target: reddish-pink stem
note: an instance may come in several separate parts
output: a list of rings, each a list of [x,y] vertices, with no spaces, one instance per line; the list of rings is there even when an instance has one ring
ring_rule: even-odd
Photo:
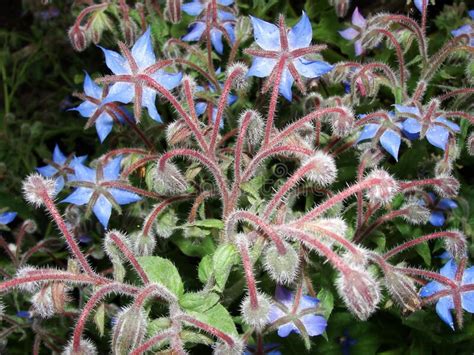
[[[148,284],[149,283],[149,279],[148,277],[141,266],[138,262],[134,255],[128,247],[115,233],[111,233],[110,237],[112,240],[121,251],[124,255],[125,257],[130,263],[138,274],[142,280],[144,284]]]

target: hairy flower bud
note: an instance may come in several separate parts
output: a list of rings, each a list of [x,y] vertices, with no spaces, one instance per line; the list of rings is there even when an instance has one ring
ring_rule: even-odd
[[[312,168],[305,175],[307,179],[322,186],[326,186],[331,184],[335,181],[337,174],[337,170],[335,162],[333,157],[326,153],[321,151],[316,151],[314,154],[305,161],[304,160],[304,165],[311,164]]]
[[[345,263],[352,267],[364,267],[366,266],[369,259],[368,254],[368,250],[365,248],[361,246],[353,244],[353,248],[356,250],[352,251],[348,251],[350,250],[345,251],[342,257]]]
[[[366,178],[367,180],[374,179],[379,179],[380,182],[375,183],[366,189],[365,194],[367,198],[371,204],[380,204],[383,206],[389,204],[397,193],[399,189],[397,181],[389,174],[385,171],[381,169],[374,169]]]
[[[251,110],[247,110],[242,112],[239,118],[239,126],[241,129],[243,122],[244,118],[249,114],[251,115],[249,120],[247,129],[246,134],[244,138],[249,145],[254,148],[258,146],[261,142],[263,136],[264,124],[263,118],[261,116],[257,111]]]
[[[190,146],[191,140],[191,131],[188,127],[185,122],[181,120],[177,120],[169,124],[166,129],[166,139],[167,143],[171,146]]]
[[[336,283],[339,294],[351,312],[361,320],[366,320],[375,311],[380,300],[380,288],[377,280],[366,270],[357,268],[353,268],[340,273]]]
[[[17,270],[16,275],[15,273],[15,278],[24,278],[32,275],[29,274],[39,271],[36,267],[30,265],[25,265]],[[18,288],[22,291],[30,293],[34,293],[38,290],[40,286],[40,282],[38,281],[32,281],[34,282],[23,283],[18,285]]]
[[[73,341],[71,340],[63,351],[62,355],[95,355],[98,353],[95,345],[88,339],[81,338],[80,341],[79,349],[76,351],[74,351],[73,346]]]
[[[442,159],[435,164],[435,170],[434,168],[435,175],[446,175],[451,174],[453,166],[450,160],[446,160]]]
[[[468,138],[466,144],[469,155],[474,156],[474,133],[471,133]]]
[[[112,236],[116,236],[120,241],[128,247],[130,247],[131,243],[129,237],[121,232],[117,230],[111,230],[106,233],[103,244],[105,252],[112,261],[120,263],[124,262],[124,256],[122,252],[119,248],[116,243],[112,238]]]
[[[52,297],[52,291],[49,285],[48,286],[41,288],[37,293],[32,296],[31,300],[33,307],[34,313],[38,315],[43,318],[49,318],[53,316],[55,312]]]
[[[329,120],[333,134],[338,137],[347,137],[352,131],[353,126],[354,122],[354,115],[352,111],[347,107],[340,106],[342,107],[338,107],[343,110],[343,113],[335,113],[329,115]]]
[[[385,271],[385,276],[383,281],[386,289],[388,290],[393,300],[403,308],[413,312],[417,310],[421,307],[421,301],[418,295],[413,279],[406,275],[393,269],[394,268],[390,268]]]
[[[137,38],[138,32],[139,34],[139,29],[137,25],[133,20],[127,19],[126,20],[122,20],[120,23],[120,28],[124,41],[125,42],[127,46],[132,46],[135,42]]]
[[[457,236],[453,236],[444,238],[444,243],[446,251],[456,259],[460,259],[466,257],[467,253],[467,242],[465,237],[463,233],[457,230],[453,230],[449,233],[453,233]]]
[[[55,180],[50,178],[46,178],[37,173],[33,173],[26,178],[23,182],[22,188],[24,197],[29,203],[37,207],[41,207],[44,203],[44,199],[46,195],[53,199],[56,194],[56,185]]]
[[[100,41],[102,37],[104,30],[112,28],[112,24],[109,17],[105,11],[96,11],[92,17],[92,21],[88,29],[90,37],[93,43],[97,45]]]
[[[170,22],[174,24],[176,24],[180,22],[182,17],[182,0],[166,0],[166,5],[164,15],[165,13],[165,18]]]
[[[451,175],[447,174],[443,174],[436,177],[439,182],[434,185],[434,189],[438,195],[444,198],[448,198],[457,196],[459,191],[460,185],[459,181]]]
[[[38,228],[38,227],[35,221],[30,219],[28,219],[23,222],[23,226],[26,233],[31,234],[36,232]]]
[[[261,329],[268,323],[269,319],[269,314],[271,306],[271,302],[269,298],[265,295],[261,293],[257,293],[257,300],[258,306],[254,308],[251,303],[250,296],[245,297],[241,305],[241,311],[244,322],[249,325],[257,329]]]
[[[425,224],[429,221],[431,213],[426,207],[420,204],[419,200],[415,199],[411,199],[404,204],[401,209],[407,211],[402,216],[406,221],[415,225],[421,224]]]
[[[90,39],[84,27],[78,25],[74,25],[69,29],[68,34],[73,49],[79,52],[80,52],[86,49],[89,44]]]
[[[159,162],[154,169],[154,174],[153,179],[154,183],[154,187],[157,192],[161,194],[175,195],[184,193],[188,189],[188,185],[185,179],[177,167],[172,163],[167,160],[162,170],[159,166]]]
[[[124,308],[116,315],[116,321],[113,328],[111,348],[114,354],[129,354],[131,350],[139,346],[146,334],[147,328],[147,318],[142,308],[138,309],[132,306]]]
[[[334,239],[327,233],[333,233],[345,238],[348,228],[346,222],[341,218],[335,218],[319,218],[313,221],[304,224],[304,229],[310,232],[320,241],[329,247],[331,247],[334,243]]]
[[[145,235],[139,231],[132,234],[130,240],[131,238],[134,254],[136,256],[150,256],[152,255],[156,245],[156,239],[151,235]]]
[[[299,264],[299,255],[291,245],[285,242],[284,241],[286,252],[284,255],[280,254],[277,247],[272,243],[265,249],[264,256],[264,266],[270,277],[279,284],[288,284],[292,282],[297,275]]]
[[[154,230],[157,236],[166,239],[170,237],[174,231],[175,227],[177,226],[178,218],[173,210],[169,210],[159,214],[154,224]],[[186,229],[185,232],[186,234]]]
[[[234,62],[236,63],[233,63],[227,68],[226,73],[226,78],[230,78],[229,77],[232,73],[236,72],[237,75],[235,75],[232,84],[236,91],[241,91],[245,90],[248,86],[248,79],[246,75],[248,70],[248,68],[244,63],[238,62]]]

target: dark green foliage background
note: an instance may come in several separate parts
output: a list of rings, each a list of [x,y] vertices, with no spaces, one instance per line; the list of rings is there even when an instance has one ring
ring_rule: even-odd
[[[105,72],[102,54],[94,45],[81,53],[75,53],[68,42],[66,31],[73,22],[70,1],[51,1],[60,11],[60,16],[43,22],[35,14],[44,9],[39,1],[9,0],[0,2],[0,77],[1,85],[0,128],[0,206],[20,213],[12,228],[18,227],[20,220],[31,218],[38,222],[40,230],[25,242],[30,247],[43,238],[55,236],[56,232],[41,211],[32,209],[25,204],[20,193],[21,180],[50,156],[56,142],[65,151],[96,158],[111,147],[132,146],[128,130],[116,127],[103,145],[99,145],[94,129],[83,131],[84,122],[77,113],[65,110],[78,103],[70,93],[82,90],[83,70],[96,74]],[[379,354],[387,355],[406,354],[472,354],[474,350],[474,324],[471,314],[466,313],[464,329],[453,332],[436,315],[432,307],[412,314],[401,315],[400,310],[387,301],[382,303],[378,312],[366,322],[357,321],[344,309],[335,292],[332,269],[316,260],[311,275],[316,289],[324,291],[323,305],[330,308],[334,297],[334,308],[329,320],[326,337],[314,338],[311,353],[316,354]],[[314,41],[329,44],[324,56],[330,63],[353,58],[353,46],[336,33],[345,26],[325,0],[294,1],[284,0],[237,1],[242,14],[250,14],[270,21],[283,12],[292,26],[304,8],[313,23]],[[458,207],[447,226],[459,228],[469,237],[471,257],[474,253],[473,238],[474,214],[471,210],[474,199],[474,160],[463,151],[456,167],[462,186]],[[174,243],[163,243],[158,246],[159,255],[173,260],[181,275],[188,290],[198,289],[197,266],[201,256],[214,250],[212,243],[198,250],[180,240],[178,235]],[[462,25],[468,7],[459,3],[436,1],[436,5],[430,7],[429,37],[432,51],[450,37],[450,31]],[[432,173],[435,150],[421,142],[408,147],[404,144],[399,163],[388,160],[385,166],[399,178],[421,178]],[[388,225],[372,236],[369,247],[382,249],[430,231],[431,227],[415,228],[400,221]],[[467,85],[463,61],[452,60],[438,73],[430,90],[433,96],[449,88]],[[10,335],[8,340],[0,338],[0,352],[10,354],[30,354],[33,340],[32,324],[18,317],[22,329]],[[434,243],[404,254],[403,258],[411,264],[437,270],[442,263],[435,256],[442,252],[440,244]],[[353,1],[365,15],[385,11],[417,14],[402,1]],[[156,48],[161,48],[167,36],[181,36],[190,18],[185,17],[184,22],[173,27],[157,20],[152,24],[156,39]],[[350,152],[338,157],[339,177],[337,187],[342,187],[355,177],[354,154]],[[287,340],[272,335],[265,341],[280,343],[283,354],[305,353],[303,342],[293,333]],[[62,340],[67,339],[75,317],[44,321],[43,325]],[[59,246],[53,257],[39,253],[32,261],[39,264],[63,266],[68,251]],[[97,265],[107,265],[100,254],[100,228],[91,220],[89,231],[97,245],[95,250]],[[361,107],[359,113],[392,104],[392,99],[382,91],[376,100]],[[302,113],[300,109],[284,104],[280,112],[279,126]],[[163,125],[152,124],[149,120],[144,123],[144,130],[157,142],[162,142]],[[10,299],[8,310],[28,309],[29,303],[19,294]],[[378,49],[371,52],[375,57],[395,65],[395,56],[387,49]],[[134,228],[134,222],[118,216],[112,223],[122,229]],[[109,34],[101,42],[107,49],[115,46],[113,36]],[[235,315],[238,305],[230,293],[227,306]],[[415,62],[408,68],[413,71],[409,84],[415,86],[417,66]],[[231,275],[230,284],[237,284],[243,275],[236,272]],[[95,337],[95,341],[105,351],[108,339]],[[264,278],[261,286],[272,294],[272,283]],[[342,86],[327,88],[331,94],[342,93]],[[0,265],[8,270],[7,259],[1,254]],[[461,140],[466,138],[468,126],[464,125]],[[347,335],[354,340],[354,345],[347,347]],[[267,179],[275,179],[270,165]],[[194,353],[206,353],[208,349],[196,348]],[[173,120],[169,111],[164,116],[166,121]],[[5,239],[13,238],[9,232],[4,232]],[[412,48],[408,55],[413,57],[416,51]],[[229,121],[227,125],[234,128],[235,122]],[[461,109],[466,103],[458,102]]]

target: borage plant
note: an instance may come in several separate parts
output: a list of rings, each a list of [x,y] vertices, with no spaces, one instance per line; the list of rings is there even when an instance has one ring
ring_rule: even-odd
[[[116,124],[128,126],[143,143],[137,147],[116,147],[92,162],[91,167],[84,165],[86,157],[64,156],[57,147],[52,162],[24,180],[23,188],[26,201],[47,211],[67,244],[71,256],[66,269],[36,268],[11,255],[17,274],[0,283],[1,293],[22,291],[31,294],[30,318],[49,318],[73,309],[77,317],[65,354],[97,354],[97,348],[86,334],[87,322],[93,318],[103,329],[105,313],[111,317],[111,352],[118,354],[138,354],[157,351],[185,354],[199,344],[211,346],[216,354],[269,353],[276,347],[263,342],[275,332],[282,338],[293,332],[299,334],[309,350],[312,336],[324,334],[331,314],[330,289],[334,286],[347,309],[359,320],[367,320],[387,296],[405,312],[415,312],[425,305],[436,303],[436,313],[452,328],[463,326],[463,310],[474,313],[474,270],[468,267],[466,238],[460,230],[430,231],[396,245],[400,239],[392,230],[393,241],[374,243],[377,230],[403,219],[406,224],[443,226],[448,211],[458,207],[454,200],[461,186],[452,171],[473,116],[459,108],[449,108],[453,98],[472,95],[474,89],[465,86],[432,97],[439,67],[456,55],[458,62],[472,57],[472,27],[456,30],[453,38],[435,52],[429,49],[426,31],[428,0],[415,2],[421,13],[421,24],[408,16],[383,13],[366,18],[355,8],[351,26],[339,34],[354,43],[357,56],[384,45],[394,50],[398,65],[396,69],[382,61],[326,63],[322,55],[328,46],[312,43],[312,24],[305,12],[291,28],[281,14],[276,25],[254,17],[242,18],[231,1],[196,1],[181,5],[179,1],[168,1],[167,17],[175,23],[181,19],[181,9],[196,18],[182,39],[169,39],[162,58],[157,60],[153,48],[153,31],[146,25],[146,9],[137,6],[144,30],[131,48],[119,41],[120,53],[101,47],[110,74],[92,79],[86,74],[80,105],[74,109],[88,119],[86,127],[95,125],[102,143]],[[113,266],[112,272],[100,272],[79,246],[82,217],[65,219],[55,199],[65,190],[71,192],[59,203],[77,205],[86,218],[93,213],[104,228],[103,247]],[[403,180],[389,173],[402,153],[424,138],[434,147],[428,151],[437,158],[431,177]],[[405,265],[398,255],[432,240],[442,241],[449,260],[439,273]],[[69,33],[76,49],[83,50],[90,38],[98,44],[100,35],[86,32],[80,22],[90,15],[89,22],[103,18],[114,4],[106,2],[85,8]],[[173,261],[156,254],[176,256],[175,247],[194,261],[198,257],[198,281],[191,278],[186,287]],[[166,145],[152,130],[162,119],[155,106],[156,96],[173,108],[175,119],[166,126]],[[122,26],[127,44],[137,30],[125,0],[118,3],[124,16]],[[375,111],[359,115],[354,114],[388,92],[393,99],[372,105]],[[359,157],[345,165],[346,176],[338,178],[338,161],[347,154]],[[251,24],[255,43],[243,50],[242,62],[235,61],[248,37],[245,29]],[[128,223],[111,214],[132,203]],[[38,333],[35,349],[48,344],[47,333]],[[416,43],[417,59],[409,63],[405,58],[411,46]],[[474,152],[474,136],[467,138],[468,152]],[[143,106],[154,123],[142,117]],[[354,172],[356,180],[344,186]],[[121,229],[108,230],[109,222]],[[126,304],[119,310],[109,306]]]

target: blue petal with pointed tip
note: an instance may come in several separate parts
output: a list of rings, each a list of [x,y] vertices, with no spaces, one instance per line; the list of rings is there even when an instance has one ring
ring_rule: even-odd
[[[383,148],[398,161],[398,154],[401,142],[401,140],[400,135],[396,132],[390,129],[388,129],[381,135],[380,140],[380,142]]]
[[[110,50],[104,48],[99,46],[104,54],[107,67],[116,75],[126,74],[130,74],[131,72],[130,68],[125,58],[120,54],[114,51]]]
[[[300,21],[294,26],[290,30],[288,34],[288,42],[290,50],[307,47],[311,44],[312,36],[312,29],[311,24],[308,17],[304,11],[303,12]]]
[[[193,16],[197,16],[203,11],[204,7],[204,5],[199,1],[193,1],[193,2],[182,4],[181,9],[186,13],[189,15]]]
[[[106,228],[107,228],[110,218],[112,209],[112,204],[108,201],[106,197],[102,195],[100,195],[93,207],[92,210],[101,224]]]
[[[433,211],[430,216],[429,223],[430,221],[430,224],[436,227],[440,227],[444,225],[446,219],[444,213],[441,211]]]
[[[252,16],[250,16],[254,32],[254,37],[256,42],[262,49],[270,51],[277,51],[281,49],[280,40],[280,36],[278,27],[272,24]]]
[[[277,63],[277,59],[258,57],[253,57],[252,65],[251,66],[247,74],[248,77],[252,76],[261,77],[266,77],[270,75],[273,69]]]
[[[294,59],[293,63],[299,74],[305,77],[310,78],[316,78],[322,76],[330,71],[335,67],[324,61],[310,61],[303,58],[299,58],[295,60]]]
[[[0,224],[6,225],[10,223],[16,218],[17,214],[16,212],[5,212],[0,214]]]
[[[131,53],[139,69],[143,69],[150,66],[156,62],[156,57],[154,53],[153,48],[151,37],[151,29],[149,26],[146,31],[139,37],[135,43],[132,48]]]
[[[364,140],[371,139],[375,136],[381,125],[379,124],[369,123],[364,126],[356,142],[357,143],[358,143]]]
[[[287,68],[285,68],[282,73],[279,86],[279,91],[288,101],[292,101],[292,87],[294,79],[290,72]]]

